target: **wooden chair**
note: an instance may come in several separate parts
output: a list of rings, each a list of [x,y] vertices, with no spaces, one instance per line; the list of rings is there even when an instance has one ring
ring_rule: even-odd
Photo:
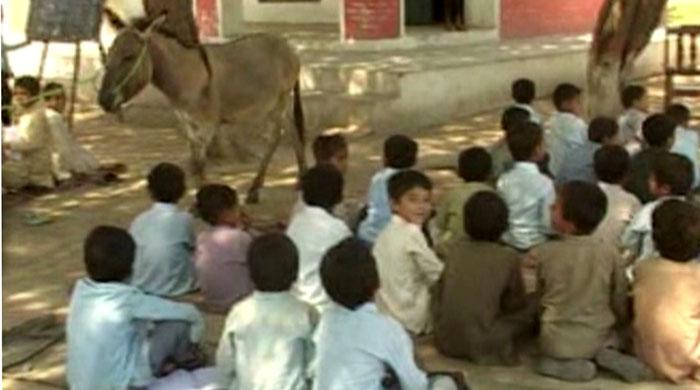
[[[698,49],[698,41],[700,38],[700,25],[685,25],[667,29],[664,45],[665,92],[665,98],[664,102],[666,107],[672,104],[674,98],[678,96],[687,97],[700,97],[700,61]],[[691,81],[684,84],[677,84],[675,78],[680,77],[687,79],[692,77]],[[671,49],[672,41],[675,41],[675,58],[671,58]]]

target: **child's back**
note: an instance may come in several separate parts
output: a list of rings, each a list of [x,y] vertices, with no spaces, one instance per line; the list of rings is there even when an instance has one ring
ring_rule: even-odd
[[[666,113],[676,124],[675,137],[675,141],[671,149],[671,152],[680,154],[686,157],[694,164],[694,176],[693,188],[700,186],[700,134],[695,130],[688,127],[691,115],[690,111],[685,105],[679,104],[673,104],[666,109]]]
[[[549,136],[548,149],[550,157],[549,166],[550,171],[555,177],[558,176],[560,169],[568,153],[575,148],[585,144],[587,139],[587,126],[584,120],[579,116],[582,110],[581,102],[580,98],[581,90],[575,86],[570,84],[565,83],[558,85],[554,92],[553,100],[558,112],[553,117],[549,124],[551,132]]]

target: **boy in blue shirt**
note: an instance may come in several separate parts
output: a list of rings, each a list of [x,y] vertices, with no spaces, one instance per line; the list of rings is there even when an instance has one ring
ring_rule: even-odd
[[[196,289],[194,265],[191,260],[195,246],[195,238],[191,217],[188,213],[178,210],[177,204],[185,192],[185,172],[175,164],[161,163],[152,169],[147,178],[149,192],[154,202],[150,209],[140,214],[134,221],[129,230],[137,245],[137,252],[131,284],[150,294],[168,297],[180,296]]]
[[[94,229],[87,237],[84,248],[84,259],[88,276],[78,280],[72,294],[67,322],[67,379],[71,389],[78,390],[123,389],[148,386],[158,377],[177,367],[191,364],[197,359],[198,351],[196,344],[201,340],[204,328],[203,317],[191,304],[178,303],[147,294],[124,282],[131,274],[135,253],[135,244],[128,232],[115,227],[101,226]]]
[[[587,123],[582,119],[583,111],[583,106],[581,97],[582,91],[576,86],[568,83],[564,83],[557,86],[553,94],[553,102],[557,111],[549,124],[550,130],[548,148],[550,158],[549,165],[550,172],[556,177],[558,175],[565,158],[572,149],[585,144],[587,136]]]
[[[689,128],[689,124],[691,116],[690,110],[684,104],[673,104],[666,109],[666,115],[676,124],[675,137],[675,141],[671,149],[672,153],[680,154],[686,157],[693,163],[694,169],[694,177],[693,188],[700,186],[700,135],[696,130]]]
[[[532,103],[536,96],[536,88],[535,83],[530,79],[522,78],[513,82],[511,86],[511,93],[512,97],[515,102],[513,106],[519,108],[526,110],[530,115],[530,120],[538,124],[542,123],[541,117],[532,107]]]

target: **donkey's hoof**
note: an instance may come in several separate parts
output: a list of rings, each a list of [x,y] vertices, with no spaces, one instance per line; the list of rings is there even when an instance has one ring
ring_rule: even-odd
[[[246,204],[258,204],[259,202],[259,193],[257,192],[250,192],[252,193],[248,193],[246,197]]]

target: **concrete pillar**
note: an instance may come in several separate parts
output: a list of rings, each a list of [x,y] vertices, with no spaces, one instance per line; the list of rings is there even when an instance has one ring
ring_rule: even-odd
[[[500,10],[501,0],[464,0],[467,26],[478,28],[490,28],[495,29],[500,27]]]

